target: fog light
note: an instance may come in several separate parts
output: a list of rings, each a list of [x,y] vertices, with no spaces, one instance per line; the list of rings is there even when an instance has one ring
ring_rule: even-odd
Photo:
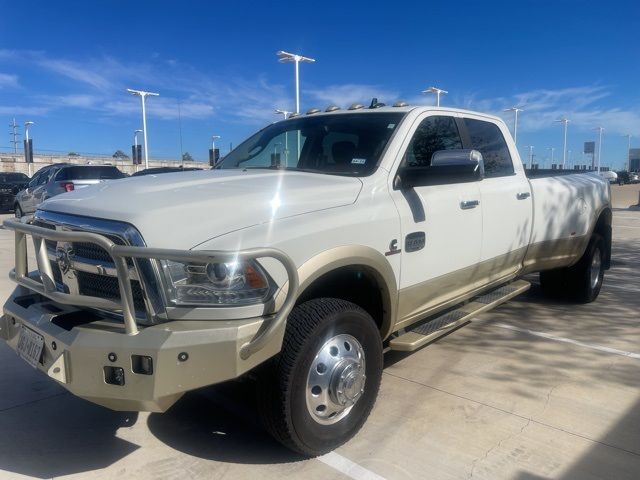
[[[104,369],[105,383],[113,385],[124,386],[125,382],[125,376],[123,368],[119,367],[105,366]]]
[[[131,357],[132,369],[133,373],[147,375],[153,375],[153,364],[152,357],[149,356],[133,355]]]

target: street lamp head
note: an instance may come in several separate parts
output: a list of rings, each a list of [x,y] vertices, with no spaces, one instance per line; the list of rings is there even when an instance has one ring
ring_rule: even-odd
[[[222,137],[218,135],[212,135],[211,139],[212,138],[214,140],[220,139]]]
[[[281,63],[295,62],[299,62],[314,63],[315,59],[297,54],[295,54],[280,50],[275,54],[279,57],[278,61]]]
[[[27,127],[34,124],[36,122],[31,121],[27,121],[24,123],[25,127]]]
[[[134,133],[142,133],[142,130],[138,129],[134,130]]]
[[[128,88],[125,90],[131,94],[135,96],[139,96],[143,97],[148,96],[159,96],[159,93],[149,92],[140,90],[136,90]]]
[[[438,94],[446,94],[449,92],[447,91],[436,87],[430,86],[432,87],[429,87],[425,90],[422,91],[423,94],[431,93]]]
[[[553,122],[557,122],[566,124],[570,122],[567,118],[563,117],[561,118],[556,120]]]
[[[518,106],[516,106],[502,110],[505,112],[520,112],[524,110],[522,108]]]

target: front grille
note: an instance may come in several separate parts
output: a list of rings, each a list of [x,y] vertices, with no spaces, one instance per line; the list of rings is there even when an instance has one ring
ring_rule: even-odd
[[[118,277],[77,270],[76,275],[80,294],[113,300],[120,300]],[[76,242],[72,243],[74,261],[84,263],[102,266],[108,268],[114,268],[113,259],[106,250],[95,244],[87,242]],[[146,312],[145,297],[140,280],[130,280],[135,310],[138,317],[144,317]],[[50,261],[54,279],[60,291],[69,293],[68,288],[64,285],[63,276],[56,260]],[[104,236],[118,245],[128,245],[124,239],[116,235],[104,233]],[[55,225],[46,221],[36,219],[33,224],[45,228],[55,230]],[[57,247],[57,241],[45,240],[50,255],[55,255]],[[127,263],[130,269],[134,267],[132,259],[128,258]]]
[[[85,295],[99,297],[116,300],[120,300],[120,294],[118,281],[117,277],[112,277],[86,272],[77,272],[77,276],[80,290],[80,294]],[[136,311],[145,311],[144,295],[140,283],[135,280],[131,280],[131,285],[134,303]]]

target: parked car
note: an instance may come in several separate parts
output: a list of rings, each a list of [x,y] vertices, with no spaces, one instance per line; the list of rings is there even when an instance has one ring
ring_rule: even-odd
[[[640,182],[640,177],[638,173],[636,172],[630,172],[629,175],[629,183],[635,184]]]
[[[153,167],[155,168],[150,168],[138,171],[132,174],[131,176],[134,177],[149,175],[154,174],[173,173],[180,172],[192,171],[203,170],[198,168],[192,167],[180,168],[182,167]]]
[[[400,106],[318,112],[286,119],[265,128],[234,149],[214,170],[125,179],[47,199],[29,221],[5,220],[5,228],[16,232],[17,263],[11,277],[19,284],[4,306],[0,335],[27,362],[76,395],[115,410],[166,411],[187,391],[245,376],[259,382],[260,410],[269,431],[284,445],[307,456],[323,454],[351,439],[366,421],[378,394],[386,350],[414,351],[530,288],[525,275],[539,271],[543,292],[584,304],[596,300],[610,264],[612,211],[608,183],[594,173],[541,172],[529,179],[505,122],[493,116],[456,109]],[[27,235],[39,243],[39,274],[27,272]]]
[[[618,182],[618,177],[616,173],[617,172],[609,171],[601,171],[600,170],[599,175],[610,183],[612,184]]]
[[[35,174],[25,189],[16,194],[14,206],[15,216],[19,218],[26,214],[33,213],[42,202],[59,194],[69,192],[108,180],[124,178],[124,174],[114,166],[94,165],[55,164],[44,167]]]
[[[625,171],[618,171],[617,173],[616,171],[617,177],[617,183],[620,185],[628,184],[632,182],[630,180],[631,176],[630,173]]]
[[[0,173],[0,211],[8,211],[13,209],[15,202],[15,197],[18,192],[26,187],[30,180],[28,176],[23,173],[15,172],[7,172],[3,173]]]

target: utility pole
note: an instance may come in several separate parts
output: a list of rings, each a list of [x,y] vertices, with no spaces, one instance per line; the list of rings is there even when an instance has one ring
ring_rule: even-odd
[[[518,113],[522,111],[523,111],[523,109],[517,106],[516,106],[503,110],[505,112],[514,112],[514,131],[513,135],[514,139],[514,142],[517,146],[517,137],[518,117]]]
[[[422,91],[423,94],[426,94],[431,93],[436,95],[436,106],[439,107],[440,105],[440,101],[441,95],[446,94],[448,94],[448,91],[432,86],[427,88],[427,89]]]
[[[17,137],[21,135],[18,131],[19,126],[16,122],[15,116],[12,121],[13,122],[8,125],[11,127],[10,135],[12,138],[9,142],[13,144],[14,150],[14,154],[17,154],[19,140],[18,142]]]
[[[593,129],[593,130],[599,132],[598,151],[597,172],[600,173],[601,163],[602,132],[603,132],[604,128],[600,126]]]
[[[148,145],[147,134],[146,117],[146,113],[145,100],[147,96],[159,96],[159,93],[148,92],[140,90],[127,89],[128,92],[135,96],[139,96],[141,100],[141,105],[143,125],[143,139],[144,145],[145,167],[147,169],[149,168],[148,159]]]
[[[558,122],[563,123],[564,127],[564,135],[563,154],[563,158],[562,169],[565,169],[567,150],[567,132],[569,120],[567,118],[564,117],[555,121]]]
[[[554,160],[554,155],[555,147],[549,147],[548,149],[550,150],[551,154],[551,163],[553,166]]]

